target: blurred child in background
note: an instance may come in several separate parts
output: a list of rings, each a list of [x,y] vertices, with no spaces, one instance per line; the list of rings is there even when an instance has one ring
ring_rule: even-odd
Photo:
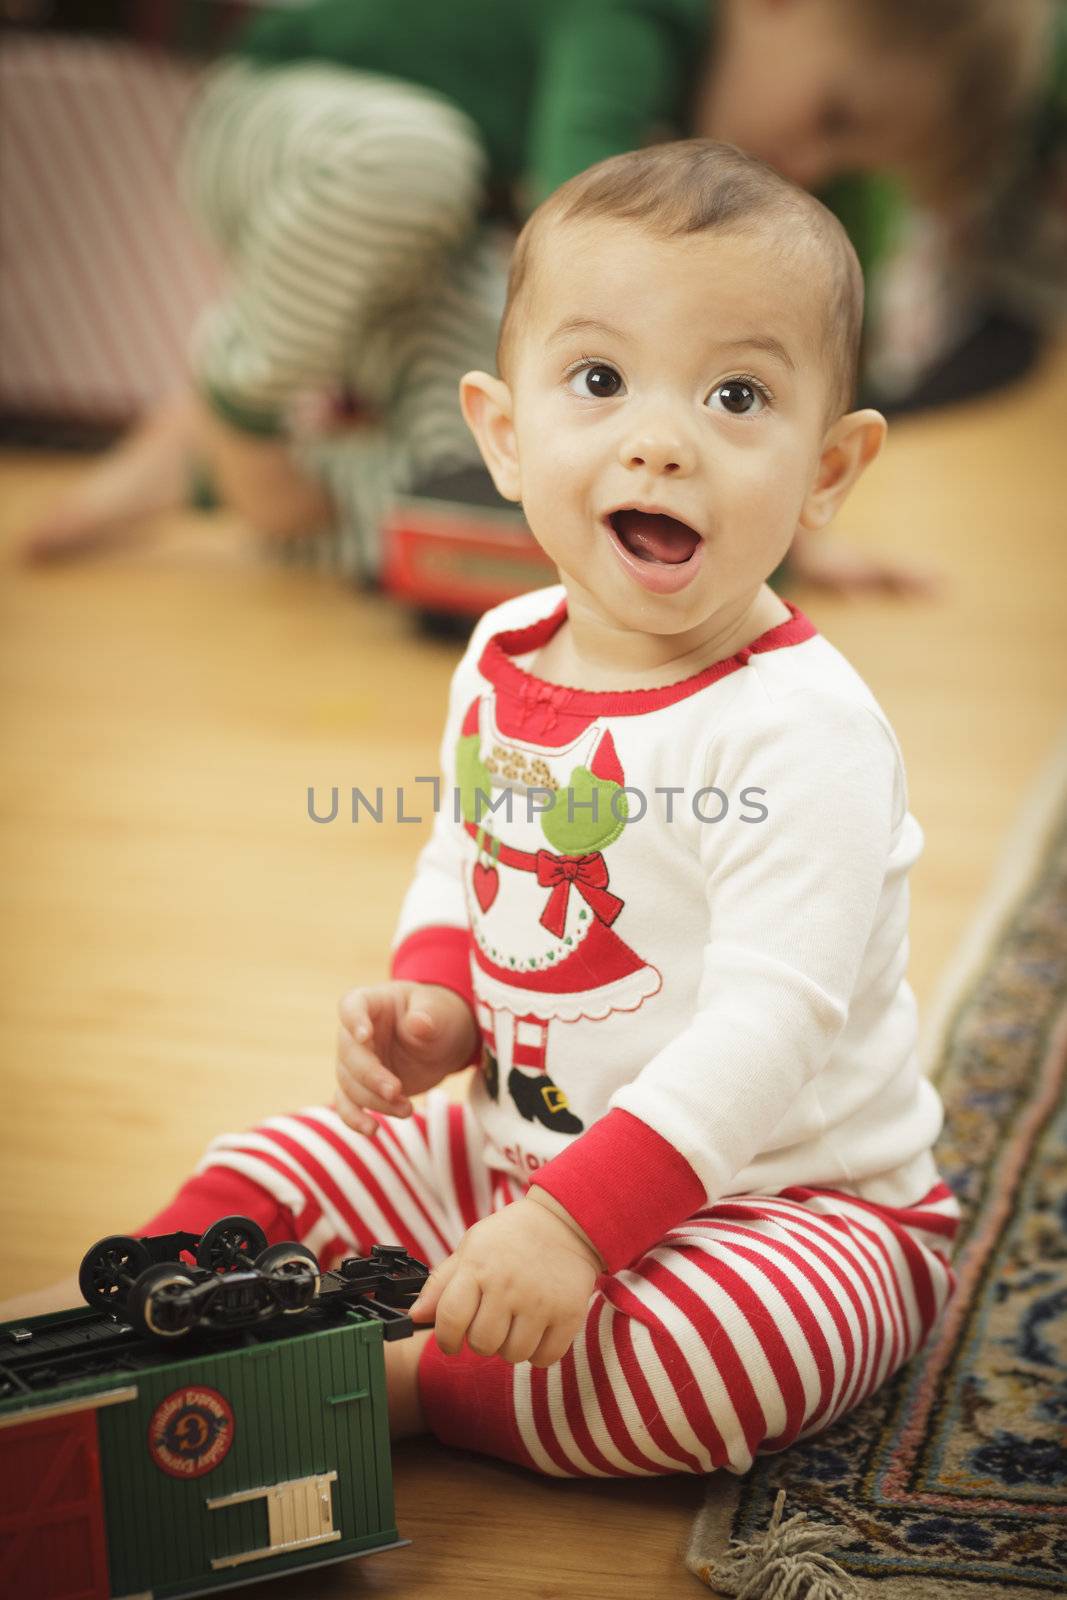
[[[188,130],[183,166],[190,203],[231,269],[228,292],[206,315],[193,343],[191,388],[154,412],[33,528],[25,551],[38,559],[73,553],[135,530],[142,518],[202,494],[225,502],[271,539],[354,578],[373,581],[379,569],[381,524],[396,496],[420,480],[475,458],[456,398],[459,375],[472,367],[491,368],[514,225],[565,179],[606,157],[689,130],[741,146],[821,195],[846,225],[869,279],[893,246],[904,188],[940,204],[967,191],[1010,150],[1044,66],[1049,0],[685,0],[455,0],[446,9],[433,0],[316,0],[259,18],[206,84]],[[804,544],[791,552],[795,572],[840,588],[923,586],[920,579],[888,563]]]
[[[1067,2],[1059,0],[1048,10],[1039,48],[1040,79],[1013,138],[1002,140],[982,165],[980,185],[952,179],[899,215],[894,246],[878,277],[879,310],[867,342],[867,377],[884,409],[901,410],[943,404],[970,393],[996,387],[1026,370],[1047,331],[1062,325],[1067,314]]]

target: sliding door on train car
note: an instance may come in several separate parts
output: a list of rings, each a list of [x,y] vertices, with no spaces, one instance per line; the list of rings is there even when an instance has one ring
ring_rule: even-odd
[[[23,1600],[108,1600],[110,1592],[95,1406],[91,1402],[73,1410],[5,1420],[0,1445],[0,1570],[4,1592]]]

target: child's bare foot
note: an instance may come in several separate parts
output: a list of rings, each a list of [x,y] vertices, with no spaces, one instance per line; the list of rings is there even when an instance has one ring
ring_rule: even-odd
[[[795,538],[788,557],[788,572],[790,577],[842,596],[869,593],[890,593],[930,598],[944,597],[947,586],[945,574],[931,567],[905,563],[876,552],[867,552],[844,540],[822,532],[812,533],[800,531]]]
[[[207,406],[201,406],[197,418],[197,439],[221,500],[267,539],[308,536],[333,521],[334,507],[324,488],[306,473],[294,457],[288,438],[261,437],[234,427]]]
[[[165,401],[143,419],[31,527],[20,549],[24,559],[35,563],[77,557],[136,535],[144,518],[182,505],[187,497],[197,429],[197,405],[192,394],[181,394]]]
[[[15,1321],[56,1311],[85,1306],[76,1276],[37,1290],[0,1302],[0,1322]]]
[[[433,1330],[420,1328],[409,1338],[387,1342],[383,1344],[390,1434],[395,1440],[426,1432],[419,1396],[417,1377],[419,1361],[428,1339],[433,1336]]]

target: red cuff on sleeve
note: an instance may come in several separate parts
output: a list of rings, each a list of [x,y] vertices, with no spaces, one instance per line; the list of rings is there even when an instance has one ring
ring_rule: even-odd
[[[422,928],[407,937],[392,954],[391,974],[393,978],[436,984],[448,988],[463,998],[474,1012],[474,1001],[470,965],[470,934],[468,929],[442,925]]]
[[[470,966],[470,934],[469,929],[446,925],[421,928],[407,937],[393,952],[391,963],[392,978],[443,986],[467,1002],[475,1021],[476,1043],[469,1065],[480,1061],[482,1052],[481,1033],[477,1021]]]
[[[686,1159],[653,1129],[624,1110],[612,1109],[530,1179],[556,1198],[597,1248],[609,1272],[616,1272],[657,1243],[668,1229],[697,1212],[706,1201],[706,1189]]]

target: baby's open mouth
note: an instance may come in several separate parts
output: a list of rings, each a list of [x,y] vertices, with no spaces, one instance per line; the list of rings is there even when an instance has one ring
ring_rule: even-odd
[[[607,520],[619,541],[632,555],[646,562],[675,565],[689,560],[700,543],[700,535],[681,520],[667,514],[644,512],[634,509],[621,509],[610,514]]]

